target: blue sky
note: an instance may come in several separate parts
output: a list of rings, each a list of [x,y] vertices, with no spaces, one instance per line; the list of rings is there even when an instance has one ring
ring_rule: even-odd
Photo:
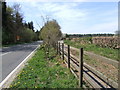
[[[21,13],[23,13],[24,19],[26,22],[31,21],[33,21],[35,29],[41,30],[40,29],[38,25],[39,24],[41,28],[44,24],[43,20],[42,20],[41,16],[46,17],[46,16],[50,18],[51,19],[56,19],[61,27],[61,31],[64,33],[74,34],[79,33],[79,34],[98,33],[115,33],[116,30],[118,30],[118,2],[35,2],[31,1],[33,2],[8,2],[8,5],[12,6],[15,3],[19,3],[21,6]]]

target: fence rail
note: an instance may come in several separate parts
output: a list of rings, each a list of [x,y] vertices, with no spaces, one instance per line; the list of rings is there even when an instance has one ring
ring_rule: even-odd
[[[97,59],[104,62],[108,64],[110,64],[117,68],[118,68],[118,64],[119,62],[115,60],[108,58],[107,58],[103,56],[98,55],[91,52],[85,51],[84,50],[84,54],[87,55],[92,58]],[[78,51],[80,50],[71,46],[70,48],[73,50]],[[66,47],[68,46],[66,45],[65,45]]]
[[[82,87],[83,87],[83,80],[91,86],[89,87],[98,88],[118,88],[118,83],[117,83],[110,79],[105,76],[94,68],[90,66],[84,62],[82,61],[84,60],[83,57],[83,53],[89,55],[89,53],[87,53],[82,49],[84,48],[77,49],[73,47],[69,46],[71,45],[65,45],[64,43],[60,43],[60,41],[58,45],[57,43],[57,50],[58,54],[60,54],[67,65],[67,66],[71,71],[77,78],[79,81],[79,86]],[[70,49],[73,49],[79,51],[79,58],[76,57],[70,53]]]

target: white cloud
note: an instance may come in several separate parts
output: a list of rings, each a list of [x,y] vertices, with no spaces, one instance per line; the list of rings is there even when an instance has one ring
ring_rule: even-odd
[[[102,6],[99,8],[102,8],[101,11],[100,10],[98,14],[99,7],[89,8],[88,7],[80,8],[81,4],[83,3],[79,2],[81,3],[55,3],[51,2],[47,3],[43,2],[28,2],[24,4],[23,10],[25,10],[25,17],[27,17],[27,20],[33,20],[36,28],[39,29],[38,24],[37,26],[36,21],[41,24],[41,26],[43,25],[42,18],[41,20],[41,15],[43,15],[45,17],[47,14],[50,18],[54,19],[53,18],[57,20],[60,25],[61,25],[62,29],[63,32],[72,33],[91,33],[110,32],[114,33],[115,29],[116,31],[118,26],[117,23],[117,18],[118,20],[116,13],[117,15],[117,10],[111,9],[105,9],[108,11],[104,11],[104,7],[103,9]]]
[[[43,3],[38,5],[40,6],[38,7],[40,12],[43,16],[48,15],[50,15],[51,19],[52,18],[58,19],[56,20],[59,21],[60,26],[61,24],[62,30],[63,32],[72,33],[100,33],[104,32],[108,33],[111,32],[109,33],[114,33],[115,30],[117,30],[117,18],[115,17],[111,18],[110,15],[114,15],[115,12],[117,15],[117,10],[111,10],[104,13],[92,16],[91,17],[90,13],[94,14],[94,12],[89,12],[89,9],[84,10],[79,8],[80,2],[79,4],[77,3]],[[98,20],[99,21],[96,21],[96,23],[93,24],[95,25],[87,26],[87,23],[90,23],[91,25],[92,20],[91,22],[92,18],[94,21],[97,20]],[[99,17],[103,17],[103,22],[98,22],[100,21],[98,19],[102,19]],[[94,10],[96,12],[97,10],[98,9]],[[40,17],[40,14],[37,16]],[[90,22],[89,20],[90,18]],[[108,17],[105,17],[106,16]]]
[[[46,3],[42,4],[39,8],[40,12],[42,8],[42,10],[43,12],[44,10],[43,15],[45,11],[45,13],[48,12],[46,13],[51,14],[50,17],[51,15],[54,19],[54,17],[65,21],[66,20],[73,21],[78,20],[78,18],[82,20],[82,19],[86,19],[83,17],[85,17],[87,13],[85,11],[81,10],[78,8],[77,9],[78,4],[76,3],[63,3],[65,4],[61,3]]]

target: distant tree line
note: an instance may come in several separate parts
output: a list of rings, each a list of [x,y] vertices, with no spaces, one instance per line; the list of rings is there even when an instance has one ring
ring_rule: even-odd
[[[5,44],[10,44],[24,42],[29,42],[34,41],[39,39],[39,31],[37,31],[35,32],[34,28],[33,23],[32,21],[27,23],[24,20],[22,13],[20,11],[20,6],[19,4],[15,4],[11,7],[6,5],[6,2],[2,2],[2,43]]]
[[[114,36],[116,34],[66,34],[66,38],[70,38],[83,37],[89,37],[102,36]]]

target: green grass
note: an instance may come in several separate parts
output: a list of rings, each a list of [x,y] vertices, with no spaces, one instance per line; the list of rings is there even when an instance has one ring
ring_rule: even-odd
[[[10,86],[10,88],[77,88],[78,86],[78,81],[70,71],[65,67],[61,66],[61,61],[58,61],[59,57],[58,56],[54,58],[53,58],[50,60],[46,60],[45,58],[45,54],[43,50],[42,49],[38,49],[36,53],[33,57],[33,58],[30,59],[28,63],[25,67],[20,73]],[[55,54],[54,50],[51,50],[50,57],[54,56]]]
[[[95,60],[90,58],[89,56],[85,55],[84,56],[85,59],[84,60],[87,64],[92,65],[99,66],[100,63]]]
[[[93,44],[84,44],[84,45],[77,42],[73,42],[69,40],[64,40],[65,43],[77,48],[84,48],[84,50],[92,52],[96,54],[98,54],[106,57],[109,58],[116,60],[120,60],[118,58],[118,50],[116,49],[107,48],[103,48],[99,46],[97,46]]]

